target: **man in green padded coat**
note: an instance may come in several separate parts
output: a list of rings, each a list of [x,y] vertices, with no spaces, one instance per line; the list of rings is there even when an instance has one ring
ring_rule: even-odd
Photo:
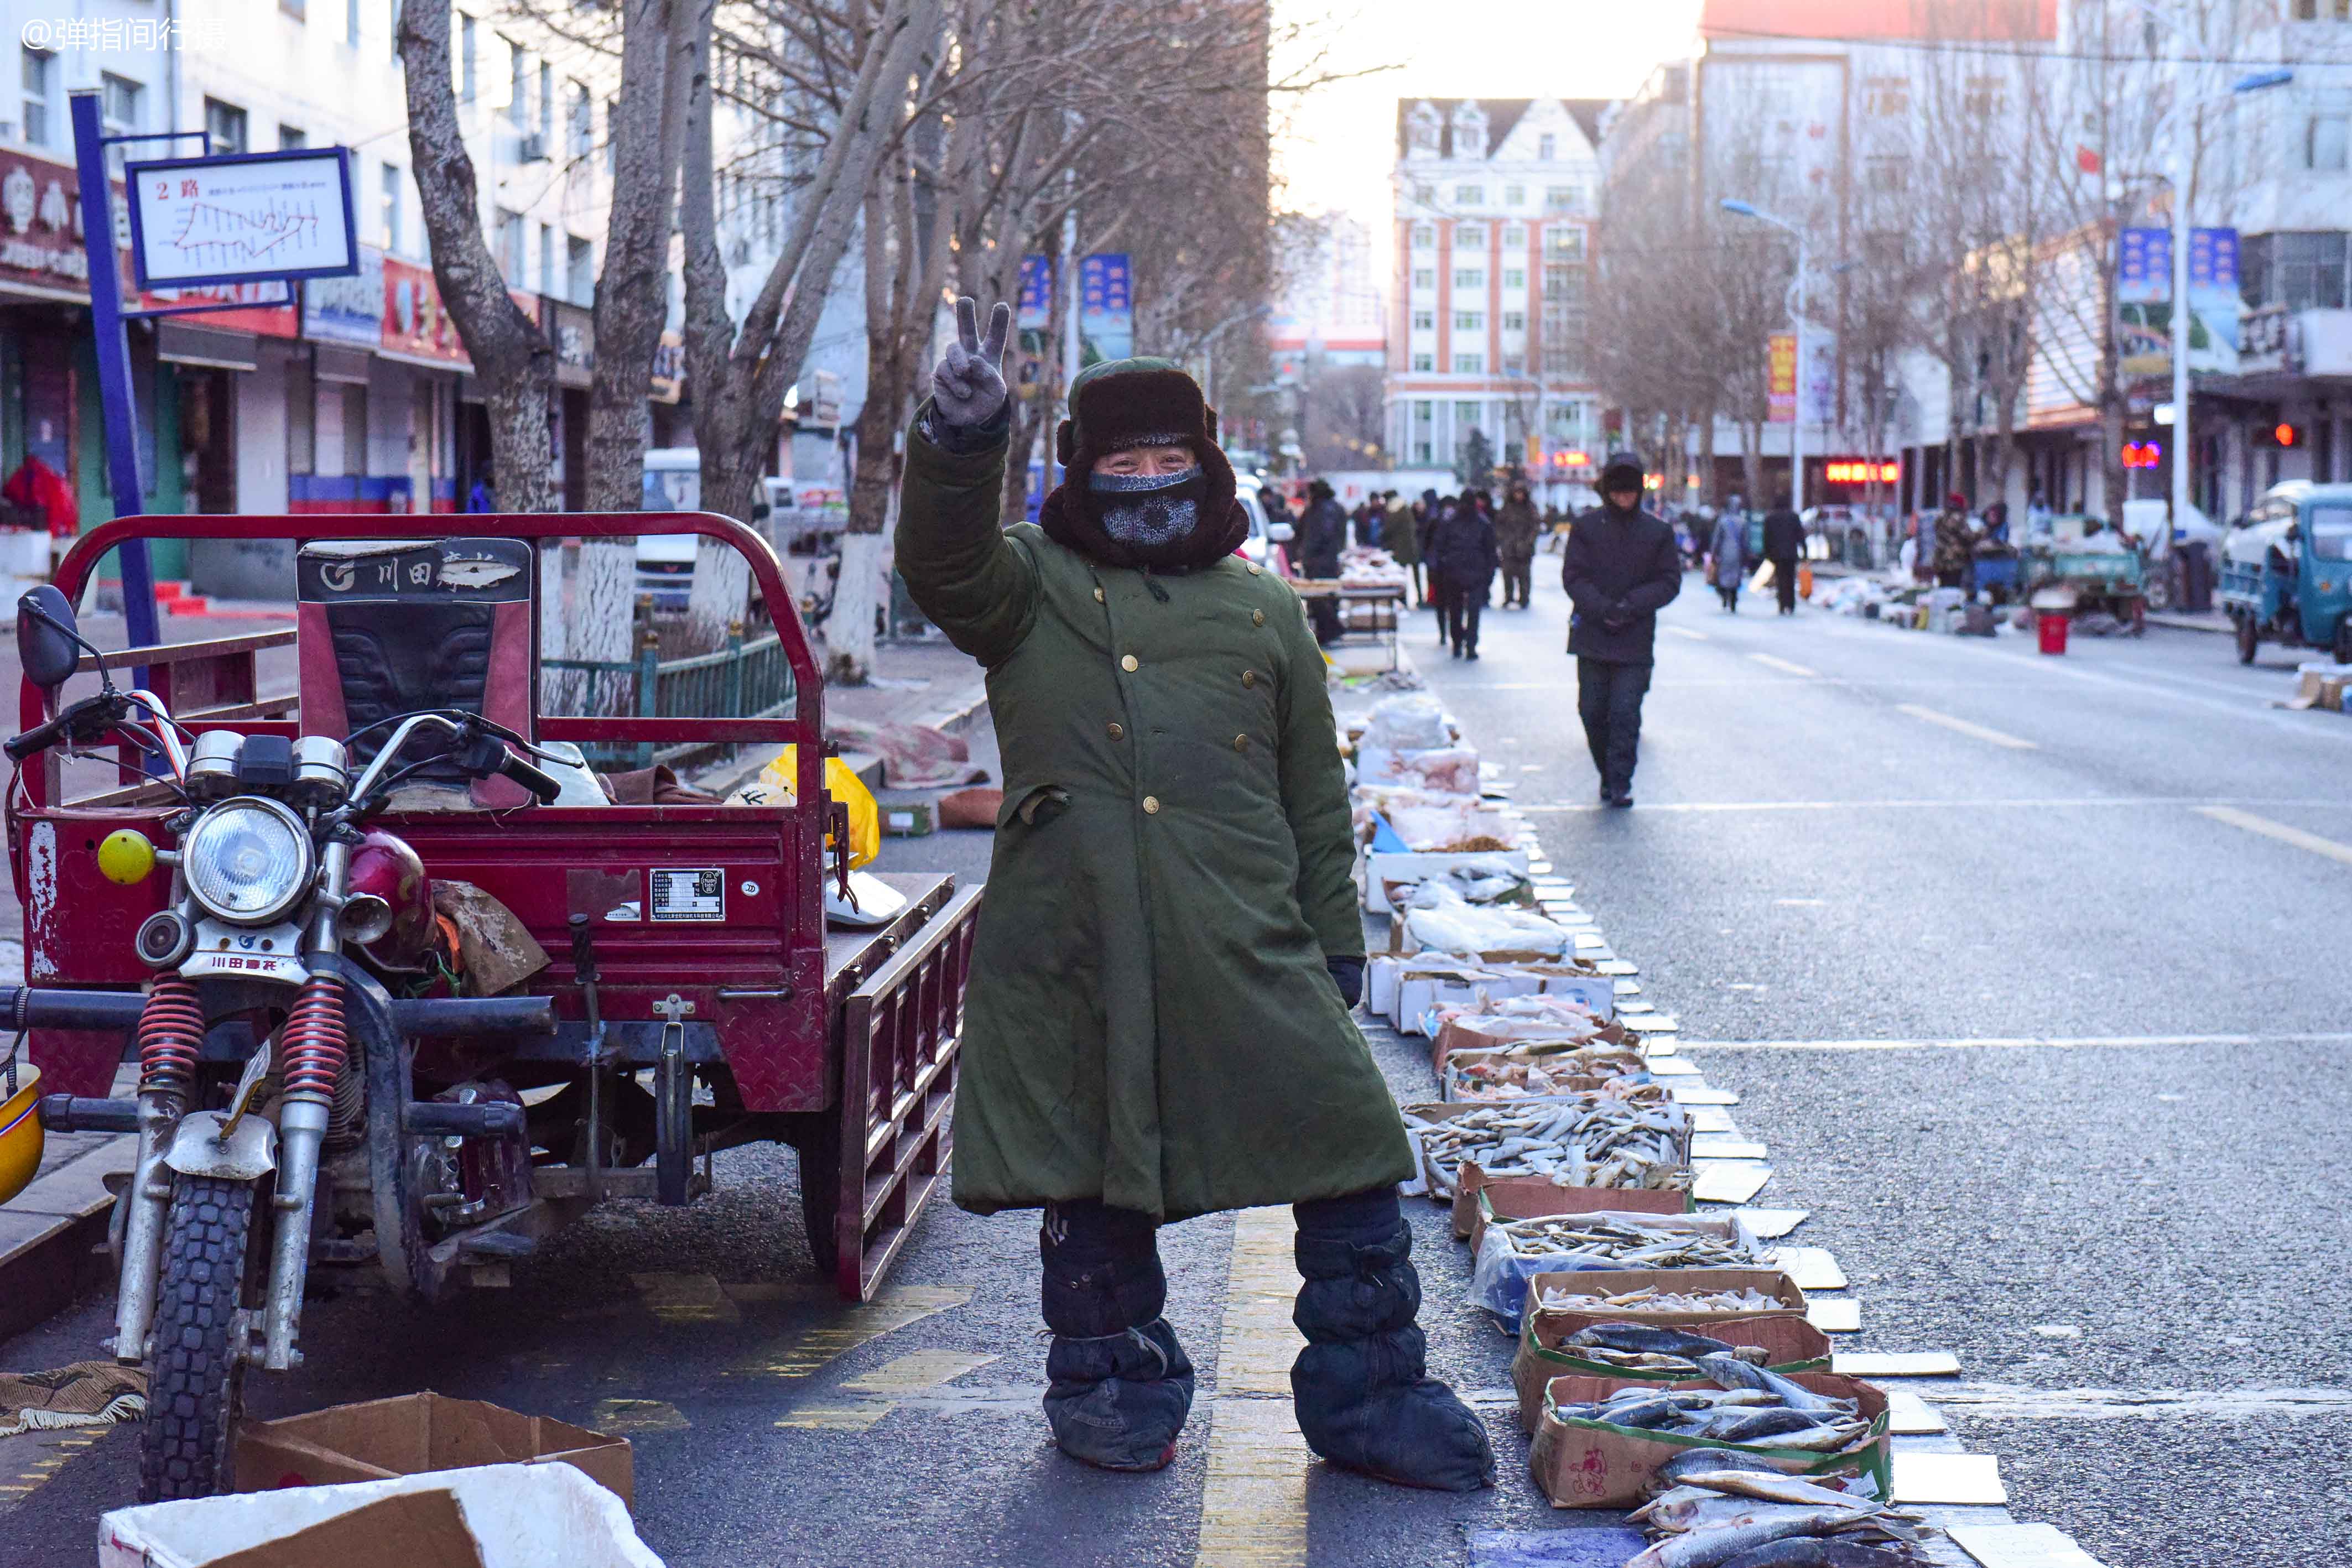
[[[1425,1370],[1417,1281],[1395,1187],[1412,1167],[1400,1117],[1350,1014],[1362,982],[1364,943],[1352,885],[1349,805],[1319,651],[1287,586],[1234,554],[1248,527],[1200,387],[1171,361],[1139,358],[1098,364],[1077,377],[1056,444],[1066,480],[1045,499],[1040,524],[999,528],[1009,419],[1001,365],[1011,312],[996,305],[984,344],[970,298],[908,440],[896,562],[922,611],[983,665],[1007,785],[967,993],[953,1181],[957,1203],[976,1212],[1042,1207],[1043,1314],[1051,1333],[1045,1407],[1058,1447],[1109,1469],[1154,1469],[1168,1463],[1192,1400],[1192,1368],[1167,1320],[1156,1228],[1210,1211],[1291,1203],[1303,1285],[1293,1317],[1307,1342],[1291,1374],[1301,1434],[1326,1459],[1403,1484],[1466,1490],[1491,1482],[1495,1463],[1482,1423]]]

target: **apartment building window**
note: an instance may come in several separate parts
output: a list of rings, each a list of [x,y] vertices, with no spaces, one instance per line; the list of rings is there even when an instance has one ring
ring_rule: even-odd
[[[604,145],[606,171],[608,177],[617,173],[617,136],[615,128],[618,123],[618,99],[609,102],[605,118],[606,138]]]
[[[478,54],[476,20],[471,15],[459,13],[460,46],[460,98],[469,104],[478,98]]]
[[[384,162],[380,169],[378,244],[387,253],[396,253],[400,250],[403,188],[401,170],[394,164]]]
[[[1503,314],[1502,320],[1503,329],[1507,332],[1523,332],[1526,329],[1526,314],[1522,311],[1507,311]]]
[[[1908,183],[1910,176],[1910,160],[1902,154],[1874,154],[1867,158],[1865,163],[1865,179],[1872,189],[1891,193],[1902,191]]]
[[[1414,250],[1423,250],[1433,248],[1435,242],[1435,225],[1425,223],[1417,223],[1412,228],[1412,246]]]
[[[1549,261],[1573,263],[1580,263],[1585,259],[1586,246],[1584,229],[1575,225],[1554,225],[1546,233],[1546,258]]]
[[[1454,327],[1456,331],[1467,333],[1481,332],[1485,329],[1484,313],[1477,311],[1456,311],[1454,316]]]
[[[526,242],[524,221],[520,214],[500,208],[496,213],[495,235],[501,270],[509,287],[520,288],[525,274],[524,252]]]
[[[528,87],[529,63],[527,56],[519,45],[502,37],[501,41],[509,51],[509,99],[507,108],[509,122],[519,129],[525,125],[528,108]]]
[[[1487,242],[1487,232],[1485,225],[1465,223],[1456,225],[1454,238],[1457,249],[1484,248]]]
[[[1502,243],[1506,249],[1523,249],[1527,243],[1527,230],[1522,225],[1513,224],[1506,227],[1503,234]]]
[[[1512,208],[1526,205],[1526,186],[1518,184],[1507,184],[1504,191],[1504,204]]]
[[[1457,426],[1473,427],[1478,423],[1482,412],[1481,406],[1476,401],[1456,401],[1453,405],[1454,421]]]
[[[552,148],[552,117],[554,98],[551,66],[542,61],[538,71],[538,130],[543,144]]]
[[[109,73],[101,73],[101,132],[109,136],[134,134],[142,129],[142,84]],[[110,172],[120,177],[125,160],[126,149],[118,145],[107,149]]]
[[[553,228],[551,225],[543,223],[539,225],[539,281],[538,291],[543,296],[552,296],[555,292],[555,275],[556,249]]]
[[[278,0],[278,7],[282,14],[297,20],[306,19],[306,0]]]
[[[356,47],[361,44],[362,36],[361,0],[346,0],[346,41],[349,46]]]
[[[291,151],[303,149],[308,146],[307,133],[299,128],[280,124],[278,131],[278,147],[280,151]]]
[[[2338,22],[2352,20],[2352,0],[2296,0],[2294,14],[2297,20],[2305,21],[2333,20]]]
[[[1433,371],[1433,356],[1429,353],[1416,353],[1412,356],[1412,368],[1415,372],[1428,372]]]
[[[1412,199],[1416,204],[1427,204],[1434,201],[1434,187],[1427,183],[1415,183],[1412,187]]]
[[[569,120],[569,155],[575,160],[585,160],[592,154],[593,143],[593,103],[586,88],[575,82],[571,85],[571,109]]]
[[[1414,332],[1433,330],[1433,312],[1426,309],[1416,309],[1412,314],[1412,325]]]
[[[215,156],[245,152],[247,149],[247,114],[240,108],[209,97],[205,99],[205,126],[210,152]]]
[[[1553,185],[1546,187],[1546,208],[1555,212],[1570,212],[1577,210],[1580,203],[1580,188],[1570,185]]]
[[[1580,306],[1584,301],[1585,280],[1581,269],[1564,266],[1546,267],[1544,298],[1547,304],[1559,306]]]
[[[1416,289],[1434,289],[1436,271],[1433,268],[1415,268],[1412,275],[1412,287]]]
[[[50,52],[27,47],[22,50],[22,122],[25,141],[33,145],[47,145],[50,139],[50,111],[55,75],[54,57]]]
[[[1454,199],[1457,204],[1468,206],[1479,206],[1485,204],[1485,191],[1483,185],[1472,183],[1456,184],[1454,190]]]
[[[1516,290],[1524,289],[1526,286],[1526,274],[1524,269],[1505,269],[1502,274],[1502,287],[1507,290]]]
[[[1453,277],[1453,287],[1458,290],[1483,290],[1486,287],[1486,275],[1483,268],[1455,268]]]
[[[2305,139],[2305,168],[2315,172],[2346,172],[2347,165],[2347,142],[2352,141],[2352,117],[2338,113],[2313,115],[2308,121]]]
[[[2248,302],[2256,305],[2281,305],[2292,309],[2344,308],[2347,298],[2347,235],[2339,231],[2277,233],[2247,236],[2242,243],[2242,275]]]
[[[572,235],[567,238],[567,295],[573,303],[586,306],[593,302],[595,284],[593,241]]]
[[[1538,161],[1550,162],[1557,157],[1557,138],[1555,134],[1546,133],[1538,136]]]
[[[1454,357],[1454,370],[1455,373],[1471,374],[1484,373],[1484,355],[1477,353],[1456,353]]]

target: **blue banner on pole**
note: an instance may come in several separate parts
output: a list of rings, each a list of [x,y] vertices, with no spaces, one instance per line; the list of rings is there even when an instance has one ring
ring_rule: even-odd
[[[2121,304],[2167,303],[2171,296],[2171,234],[2168,228],[2137,227],[2121,230],[2118,240],[2117,270],[2116,299]]]
[[[1129,358],[1134,354],[1134,325],[1130,258],[1127,253],[1102,253],[1082,257],[1079,272],[1081,334],[1098,359],[1108,360]]]
[[[1043,331],[1050,326],[1053,287],[1053,264],[1051,258],[1043,255],[1027,255],[1022,261],[1016,319],[1018,328],[1025,331]]]

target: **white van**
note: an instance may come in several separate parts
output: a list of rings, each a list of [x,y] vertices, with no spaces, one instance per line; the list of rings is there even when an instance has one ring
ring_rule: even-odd
[[[636,550],[637,592],[650,596],[656,610],[684,610],[688,602],[698,537],[691,534],[640,535]],[[698,447],[650,448],[646,455],[641,507],[647,511],[689,511],[701,509]],[[793,504],[791,481],[771,476],[762,481],[770,507],[791,507]]]

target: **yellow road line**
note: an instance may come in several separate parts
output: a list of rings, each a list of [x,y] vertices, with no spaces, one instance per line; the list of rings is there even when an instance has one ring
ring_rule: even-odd
[[[1748,658],[1764,665],[1793,675],[1810,677],[1818,676],[1818,672],[1809,666],[1763,653],[1749,653]]]
[[[2289,844],[2352,865],[2352,846],[2250,812],[2226,806],[2198,807],[2199,812],[2213,820]]]
[[[1293,1255],[1294,1221],[1287,1207],[1249,1209],[1236,1214],[1217,1373],[1217,1388],[1202,1499],[1196,1568],[1303,1568],[1307,1559],[1307,1479],[1315,1458],[1297,1431],[1291,1406],[1288,1370],[1302,1343],[1289,1317],[1298,1283]]]
[[[935,1388],[999,1359],[997,1355],[929,1349],[899,1357],[871,1372],[848,1380],[841,1385],[845,1390],[882,1394],[911,1393]]]
[[[740,1322],[742,1313],[714,1276],[702,1274],[642,1273],[632,1276],[647,1310],[664,1322]]]
[[[901,1286],[885,1288],[873,1301],[850,1309],[832,1322],[801,1330],[776,1344],[758,1351],[730,1375],[797,1378],[811,1375],[835,1358],[876,1338],[938,1312],[964,1304],[973,1293],[969,1286]]]
[[[674,1405],[658,1399],[607,1398],[597,1403],[587,1423],[592,1430],[613,1436],[633,1436],[687,1429],[691,1424]]]
[[[1984,741],[2011,749],[2039,749],[2036,743],[1961,719],[1919,705],[1903,704],[1897,705],[1897,710],[1923,720]]]

